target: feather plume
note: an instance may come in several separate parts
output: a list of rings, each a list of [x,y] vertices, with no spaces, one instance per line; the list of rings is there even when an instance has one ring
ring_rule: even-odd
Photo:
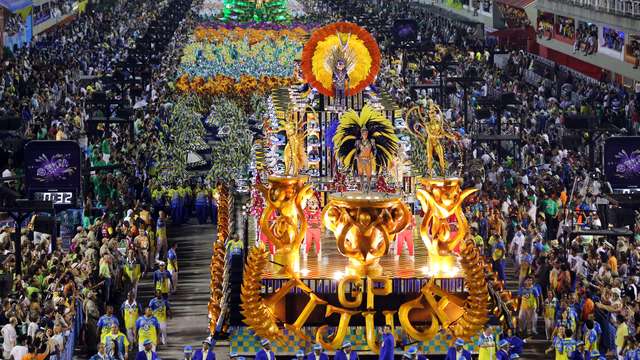
[[[389,165],[393,156],[397,153],[399,140],[396,135],[392,122],[369,105],[365,105],[360,114],[352,109],[345,113],[341,117],[336,133],[333,138],[337,158],[341,161],[344,167],[353,170],[356,168],[356,144],[361,138],[361,131],[364,127],[368,130],[369,138],[374,140],[376,148],[375,169],[378,172]]]

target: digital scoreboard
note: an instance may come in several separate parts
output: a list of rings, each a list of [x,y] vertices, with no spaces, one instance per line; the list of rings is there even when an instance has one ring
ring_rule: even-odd
[[[77,142],[71,141],[30,141],[25,146],[24,152],[25,164],[25,181],[28,195],[32,200],[51,201],[58,208],[68,208],[77,206],[77,200],[80,196],[81,172],[81,151]]]

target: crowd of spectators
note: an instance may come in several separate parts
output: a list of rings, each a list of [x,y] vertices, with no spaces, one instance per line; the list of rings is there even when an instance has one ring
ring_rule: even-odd
[[[545,14],[539,13],[537,19],[537,23],[536,34],[538,38],[545,38],[548,40],[552,39],[554,28],[554,22],[553,18]]]
[[[25,28],[25,22],[20,14],[13,14],[9,13],[5,18],[5,27],[4,29],[8,36],[12,36],[22,32]]]
[[[603,41],[602,46],[614,50],[618,51],[622,51],[624,44],[625,39],[624,38],[624,33],[608,27],[603,27]]]
[[[589,24],[580,22],[576,31],[576,36],[574,40],[574,47],[573,52],[577,54],[581,49],[584,55],[590,55],[596,53],[598,49],[598,30],[596,24]]]
[[[521,28],[526,27],[531,25],[530,21],[524,10],[520,8],[500,3],[497,3],[498,10],[500,11],[507,27],[510,28]]]
[[[156,127],[162,119],[166,121],[171,103],[169,79],[179,60],[180,48],[186,41],[192,20],[184,21],[167,47],[161,63],[153,67],[151,81],[140,94],[126,93],[121,100],[129,106],[144,100],[147,105],[135,111],[134,133],[124,126],[100,124],[95,130],[88,126],[91,96],[105,87],[101,77],[111,74],[119,63],[126,59],[151,22],[158,19],[168,2],[113,0],[89,5],[88,10],[70,23],[38,37],[26,47],[12,50],[0,65],[0,117],[19,117],[23,126],[21,130],[25,139],[78,140],[88,167],[94,166],[85,185],[82,219],[68,248],[63,248],[59,238],[52,247],[52,235],[37,236],[31,227],[20,233],[22,248],[22,271],[11,281],[10,275],[15,269],[15,249],[11,240],[13,227],[3,226],[0,243],[3,251],[2,274],[6,275],[0,318],[2,328],[4,358],[23,359],[71,359],[73,348],[79,342],[88,358],[102,348],[114,359],[125,359],[130,347],[136,344],[135,352],[143,347],[139,337],[152,340],[154,347],[165,340],[166,322],[159,321],[157,334],[139,334],[135,331],[137,316],[146,319],[142,309],[133,317],[139,281],[147,277],[160,292],[163,300],[152,300],[151,319],[170,312],[163,302],[177,285],[176,247],[167,248],[165,197],[152,198],[153,177],[150,173],[160,140]],[[4,184],[21,194],[25,190],[20,163],[9,160],[3,166]],[[113,165],[116,170],[101,171],[99,166]],[[121,325],[110,335],[112,323]],[[130,313],[123,311],[128,300]],[[120,330],[128,332],[126,336],[118,336]]]
[[[548,40],[552,39],[554,32],[561,36],[573,40],[573,54],[581,52],[585,55],[590,55],[596,53],[598,49],[598,30],[596,25],[580,22],[576,29],[574,20],[570,18],[558,17],[558,21],[554,28],[554,22],[549,20],[546,16],[540,15],[537,20],[538,24],[536,31],[538,38],[544,38]]]
[[[64,14],[70,14],[73,8],[74,1],[70,0],[53,0],[33,7],[33,13],[34,25],[39,24],[49,19],[55,19],[59,18]]]
[[[637,69],[640,65],[640,39],[639,41],[637,37],[634,38],[633,37],[627,46],[628,48],[627,50],[629,55],[630,54],[634,59],[634,69]]]
[[[575,33],[575,20],[571,18],[558,16],[558,20],[557,24],[558,28],[558,34],[566,38],[573,39],[574,39]]]

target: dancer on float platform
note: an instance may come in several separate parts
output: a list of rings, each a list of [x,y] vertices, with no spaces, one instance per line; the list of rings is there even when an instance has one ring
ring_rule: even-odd
[[[369,138],[369,131],[364,127],[361,131],[361,137],[356,144],[357,154],[357,160],[358,174],[361,180],[361,184],[364,184],[364,179],[366,175],[366,185],[362,186],[368,193],[371,189],[371,181],[373,169],[373,164],[376,155],[375,140]]]
[[[339,109],[344,109],[347,103],[346,99],[349,86],[349,74],[353,69],[355,65],[355,60],[354,55],[350,49],[349,42],[351,34],[347,34],[346,39],[344,38],[344,34],[336,33],[340,44],[334,48],[328,59],[328,65],[331,69],[332,77],[332,86],[336,104]]]
[[[393,155],[397,153],[399,140],[395,134],[395,130],[391,121],[369,105],[365,105],[359,115],[352,109],[343,114],[333,139],[335,155],[345,168],[349,169],[360,177],[362,191],[371,191],[371,178],[375,170],[379,174],[390,165]]]
[[[307,220],[308,226],[305,239],[305,252],[307,255],[310,253],[312,245],[315,246],[316,255],[321,256],[321,218],[322,210],[319,205],[318,197],[314,196],[308,200],[307,208],[304,211]]]

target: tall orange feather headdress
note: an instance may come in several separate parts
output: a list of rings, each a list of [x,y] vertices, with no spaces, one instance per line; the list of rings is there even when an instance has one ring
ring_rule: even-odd
[[[328,25],[316,30],[304,47],[301,60],[301,66],[304,79],[321,93],[328,96],[335,96],[332,84],[332,76],[335,65],[338,61],[344,61],[349,77],[349,84],[345,94],[348,96],[357,94],[373,82],[380,69],[380,51],[374,37],[360,26],[347,22],[341,22]]]

